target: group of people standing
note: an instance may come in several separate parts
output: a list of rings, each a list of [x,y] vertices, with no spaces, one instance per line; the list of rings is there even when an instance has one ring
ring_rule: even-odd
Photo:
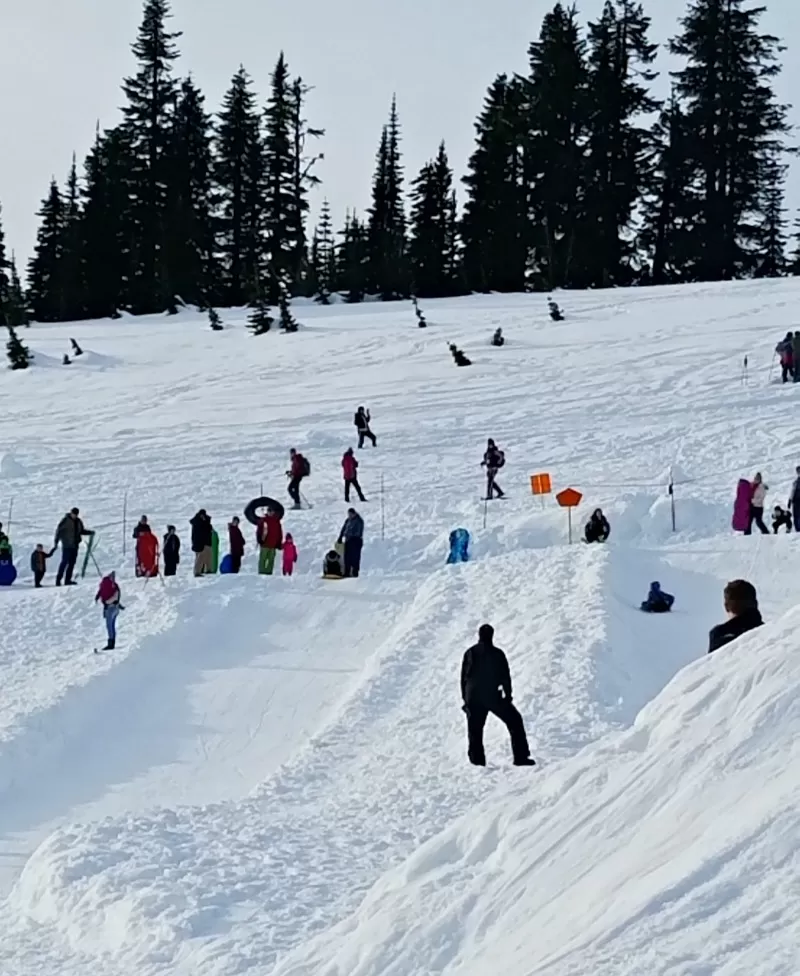
[[[733,528],[751,536],[754,524],[762,534],[769,534],[770,530],[764,522],[764,514],[769,487],[765,482],[762,475],[759,471],[750,482],[745,479],[740,481],[734,513]],[[788,532],[795,531],[800,533],[800,464],[796,469],[786,508],[776,504],[772,513],[772,530],[775,535],[783,528]]]
[[[782,382],[786,384],[790,379],[794,382],[800,381],[800,331],[790,332],[777,344],[775,352],[779,355],[782,373]]]

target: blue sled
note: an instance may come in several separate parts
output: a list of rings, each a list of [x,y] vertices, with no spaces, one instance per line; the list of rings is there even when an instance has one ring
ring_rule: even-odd
[[[460,528],[451,532],[449,539],[450,543],[450,551],[447,560],[447,564],[455,564],[469,561],[469,550],[470,536],[466,529]]]

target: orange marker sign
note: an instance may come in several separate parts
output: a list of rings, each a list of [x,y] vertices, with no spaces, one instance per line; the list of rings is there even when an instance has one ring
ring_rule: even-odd
[[[582,494],[578,491],[572,488],[568,488],[563,490],[556,495],[556,500],[561,507],[567,508],[568,514],[568,520],[569,542],[572,543],[572,529],[571,512],[573,507],[577,507],[582,499]]]
[[[536,496],[550,494],[552,491],[551,478],[548,473],[534,474],[530,477],[531,489],[532,494]]]

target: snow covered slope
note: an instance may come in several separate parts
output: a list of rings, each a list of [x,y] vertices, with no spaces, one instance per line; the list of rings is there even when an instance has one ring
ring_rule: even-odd
[[[33,328],[25,334],[39,365],[25,374],[0,374],[0,519],[8,509],[21,578],[0,603],[0,974],[345,976],[441,974],[716,973],[797,974],[794,722],[798,546],[794,537],[735,539],[728,529],[735,479],[762,470],[774,501],[785,502],[800,448],[794,417],[800,389],[767,382],[772,348],[791,326],[800,286],[785,282],[564,295],[567,322],[550,323],[541,296],[484,297],[426,304],[429,329],[419,331],[409,305],[300,308],[301,333],[251,338],[235,310],[217,335],[196,315]],[[205,506],[219,530],[261,491],[284,498],[288,448],[295,446],[311,457],[310,510],[286,515],[301,554],[296,578],[257,578],[251,538],[242,576],[191,580],[187,520]],[[541,769],[513,769],[504,730],[487,727],[488,769],[467,765],[458,689],[460,655],[487,619],[510,657],[517,700]],[[90,576],[75,590],[33,590],[26,571],[29,551],[74,503],[98,534],[98,562],[120,574],[125,605],[116,652],[95,656],[102,629]],[[362,578],[334,584],[319,580],[320,562],[344,518],[340,458],[353,441],[352,414],[359,403],[371,406],[379,448],[359,451],[367,532]],[[721,585],[738,574],[756,582],[770,627],[711,661],[704,656],[708,628],[721,619]],[[613,522],[607,548],[568,547],[564,512],[531,499],[528,476],[541,470],[585,493],[578,520],[600,505]],[[145,583],[133,579],[130,530],[141,512],[160,530],[174,522],[187,552],[178,579]],[[507,451],[501,482],[510,496],[484,510],[479,462],[489,435]],[[652,578],[678,596],[674,614],[654,620],[636,610]],[[449,532],[460,525],[473,533],[473,562],[445,567]],[[58,364],[72,334],[87,352],[67,368]],[[457,370],[445,342],[462,346],[475,365]],[[666,487],[670,467],[676,480],[676,534]],[[508,344],[495,350],[488,340],[499,324]]]

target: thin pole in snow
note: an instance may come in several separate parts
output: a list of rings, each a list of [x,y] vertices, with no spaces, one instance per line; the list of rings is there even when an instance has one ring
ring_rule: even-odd
[[[488,506],[488,492],[484,499],[483,525],[483,529],[485,530],[487,526]]]
[[[568,534],[569,544],[572,544],[572,522],[571,515],[572,507],[567,507],[568,515]]]
[[[668,489],[671,502],[671,508],[672,530],[674,533],[676,530],[676,510],[675,506],[674,483],[672,468],[670,468],[669,484]]]
[[[7,519],[6,530],[6,534],[10,534],[11,526],[12,522],[14,499],[12,495],[9,504],[9,509]]]
[[[382,541],[385,541],[385,490],[384,475],[381,471],[381,486],[380,490],[381,506],[381,537]]]
[[[127,508],[128,492],[126,488],[123,500],[123,518],[122,522],[123,526],[123,543],[122,547],[123,553],[123,560],[125,559],[127,546]]]

